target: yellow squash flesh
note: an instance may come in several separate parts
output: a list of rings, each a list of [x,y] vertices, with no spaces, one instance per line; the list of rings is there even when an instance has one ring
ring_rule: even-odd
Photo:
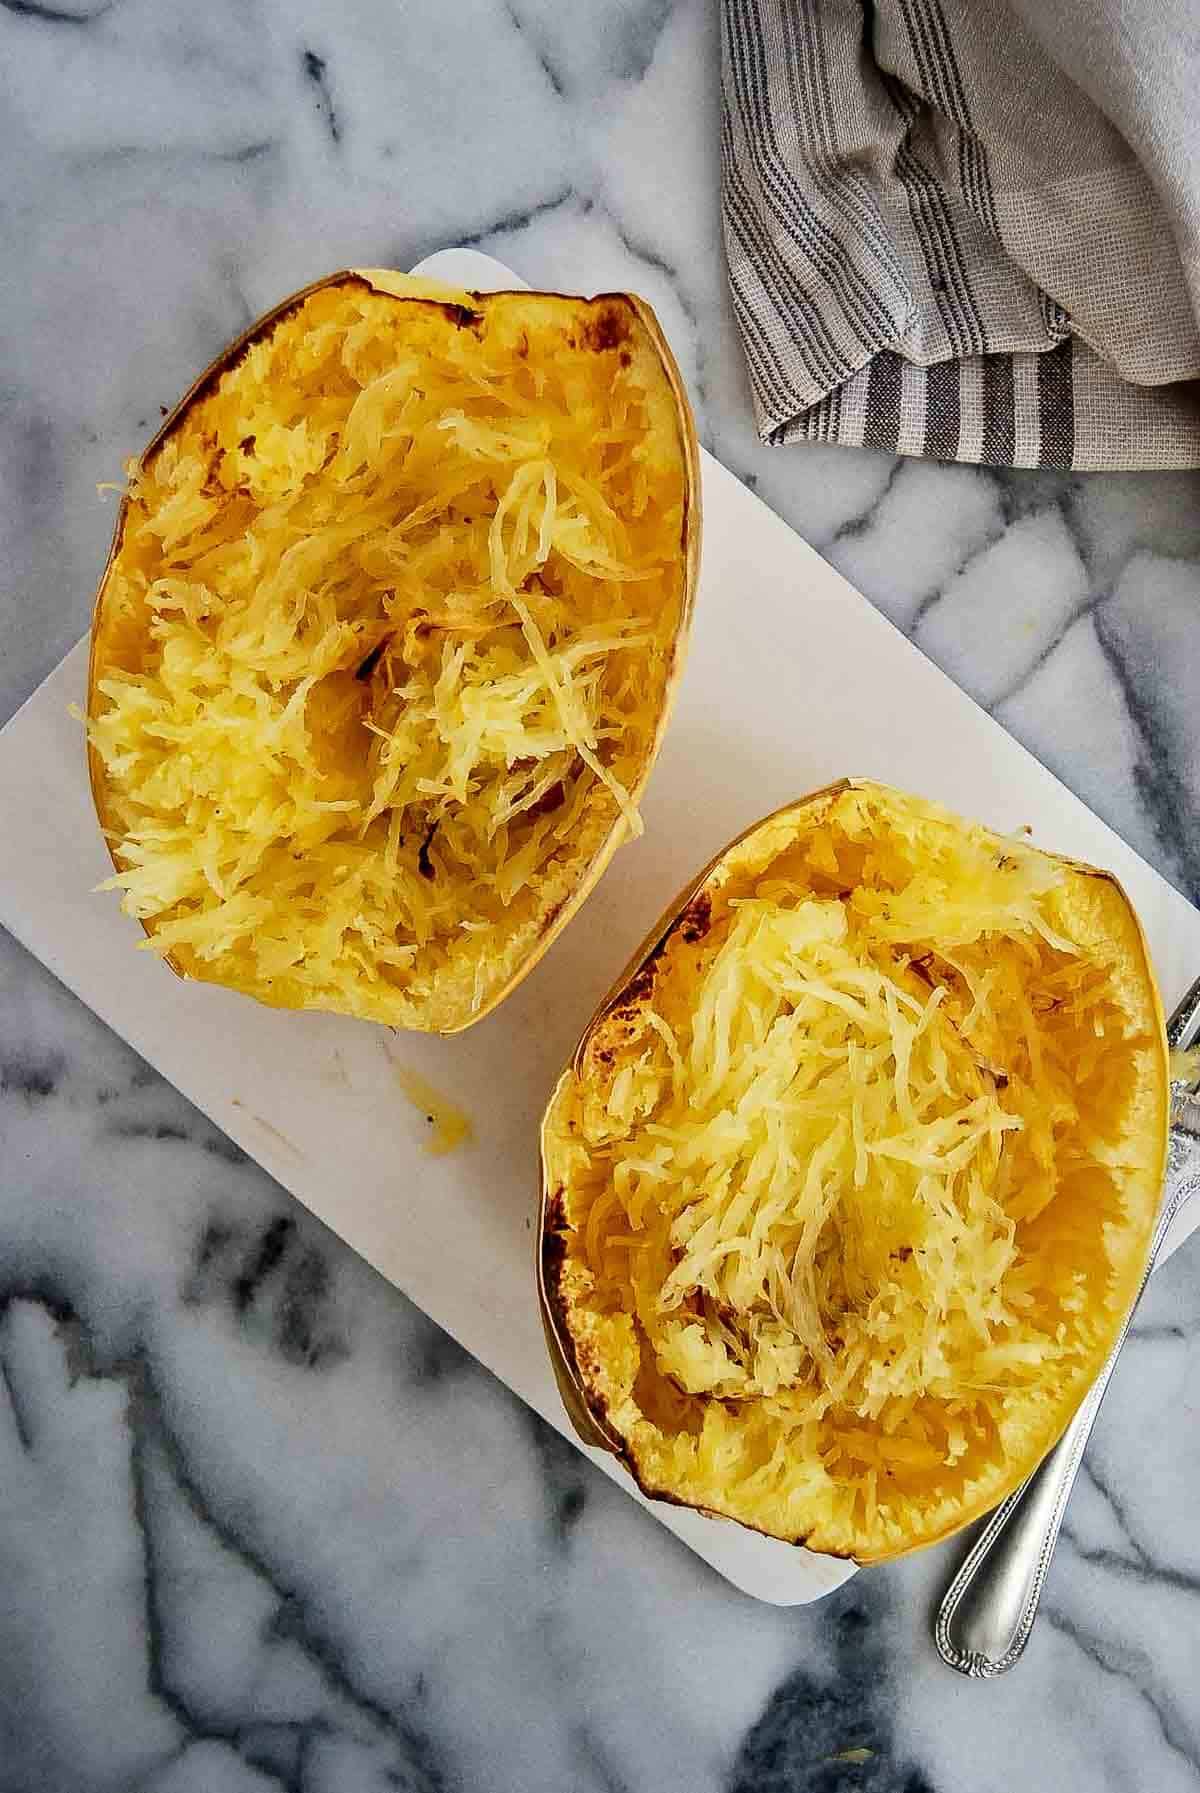
[[[373,269],[335,275],[278,306],[231,346],[176,407],[130,473],[94,615],[88,702],[89,762],[95,803],[126,907],[173,969],[284,1007],[329,1009],[400,1027],[454,1033],[482,1018],[530,970],[594,885],[617,846],[640,826],[636,808],[662,737],[686,645],[699,557],[698,447],[679,372],[649,307],[629,295],[469,294]]]
[[[1108,1354],[1143,1270],[1164,1170],[1169,1088],[1163,1015],[1141,930],[1121,887],[1111,875],[1037,851],[882,786],[853,780],[801,800],[747,831],[683,894],[590,1024],[544,1116],[540,1291],[548,1342],[567,1408],[584,1438],[620,1454],[646,1493],[730,1517],[770,1535],[865,1563],[942,1539],[999,1502],[1054,1444]]]

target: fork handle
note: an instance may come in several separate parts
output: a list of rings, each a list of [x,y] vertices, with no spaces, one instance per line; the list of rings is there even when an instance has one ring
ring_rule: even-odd
[[[1060,1441],[1037,1468],[996,1510],[953,1579],[938,1612],[933,1634],[938,1652],[949,1666],[972,1678],[989,1678],[1007,1671],[1019,1659],[1030,1635],[1066,1507],[1092,1429],[1139,1300],[1177,1211],[1200,1185],[1200,1176],[1184,1175],[1161,1211],[1143,1278],[1112,1352]]]

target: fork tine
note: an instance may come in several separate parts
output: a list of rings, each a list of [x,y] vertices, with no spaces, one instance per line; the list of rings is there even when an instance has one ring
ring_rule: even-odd
[[[1171,1113],[1173,1130],[1194,1139],[1200,1135],[1200,1066],[1189,1076],[1173,1077],[1171,1083]],[[1200,1037],[1200,976],[1186,993],[1167,1022],[1166,1031],[1167,1042],[1172,1052],[1185,1051],[1194,1045]]]
[[[1166,1030],[1168,1044],[1172,1050],[1185,1050],[1195,1043],[1200,1034],[1200,976],[1193,983],[1170,1017]]]

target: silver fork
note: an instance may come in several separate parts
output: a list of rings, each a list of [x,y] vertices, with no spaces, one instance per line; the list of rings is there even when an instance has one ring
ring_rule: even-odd
[[[1108,1360],[1064,1434],[1035,1472],[996,1509],[953,1579],[937,1613],[933,1634],[939,1654],[949,1666],[970,1677],[990,1678],[1013,1667],[1028,1642],[1070,1494],[1096,1418],[1141,1295],[1176,1216],[1200,1185],[1200,1081],[1173,1083],[1171,1129],[1163,1203],[1142,1282]],[[1171,1048],[1187,1049],[1200,1037],[1200,977],[1173,1013],[1166,1031]]]

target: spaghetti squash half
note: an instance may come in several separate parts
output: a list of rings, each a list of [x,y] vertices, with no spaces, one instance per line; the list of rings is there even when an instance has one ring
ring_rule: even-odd
[[[634,297],[459,293],[385,272],[340,273],[286,302],[251,328],[192,389],[132,467],[95,613],[87,721],[93,791],[125,906],[174,969],[285,1007],[330,1009],[401,1027],[454,1032],[480,1019],[528,971],[587,894],[620,841],[639,829],[637,806],[663,731],[689,625],[700,537],[696,437],[677,369],[649,307]]]
[[[1169,1089],[1162,1010],[1136,916],[1114,878],[964,822],[936,805],[856,781],[782,809],[734,843],[687,893],[591,1024],[544,1117],[541,1259],[543,1314],[565,1401],[585,1436],[621,1454],[646,1493],[729,1516],[770,1535],[862,1561],[890,1557],[943,1537],[1001,1501],[1054,1443],[1109,1352],[1143,1270],[1163,1176]]]

